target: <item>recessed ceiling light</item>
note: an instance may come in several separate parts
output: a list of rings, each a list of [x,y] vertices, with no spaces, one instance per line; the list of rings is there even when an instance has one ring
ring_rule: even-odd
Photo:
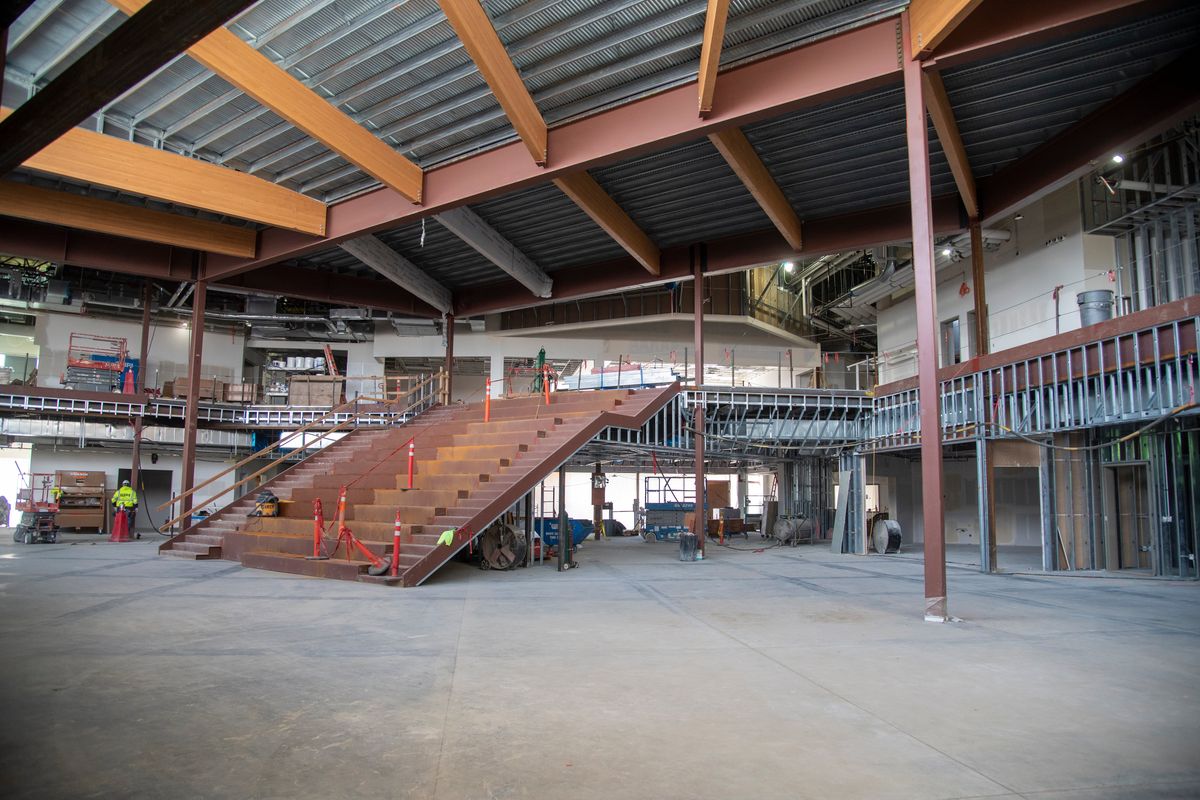
[[[1124,162],[1124,155],[1118,153],[1112,156],[1112,161],[1119,164]]]
[[[950,257],[952,254],[952,250],[949,248],[944,248],[942,251],[942,255],[946,257]]]

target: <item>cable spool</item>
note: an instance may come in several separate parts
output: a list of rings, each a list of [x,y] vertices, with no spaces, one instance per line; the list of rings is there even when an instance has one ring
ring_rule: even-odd
[[[875,551],[881,554],[890,554],[899,552],[902,540],[902,532],[898,521],[892,519],[876,518],[872,527],[872,544]]]

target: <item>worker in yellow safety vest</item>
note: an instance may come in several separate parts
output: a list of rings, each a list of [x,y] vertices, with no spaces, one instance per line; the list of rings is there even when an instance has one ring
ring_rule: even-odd
[[[140,540],[140,534],[135,534],[135,521],[138,504],[138,497],[136,492],[131,486],[129,481],[125,480],[112,496],[111,503],[114,509],[126,511],[128,524],[130,533]]]

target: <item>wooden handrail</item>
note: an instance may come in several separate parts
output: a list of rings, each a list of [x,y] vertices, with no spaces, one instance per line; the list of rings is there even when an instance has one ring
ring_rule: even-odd
[[[202,508],[212,502],[224,495],[242,486],[276,466],[276,464],[269,464],[233,484],[202,502],[196,505],[197,508]],[[360,415],[357,414],[327,430],[323,431],[316,441],[319,441],[329,434],[336,432],[340,429],[356,421]],[[190,515],[191,511],[189,510],[166,522],[159,529],[163,531],[168,530],[176,524]],[[163,505],[174,505],[175,501],[174,499]],[[201,485],[193,488],[193,492],[202,487]],[[203,485],[206,485],[220,475],[215,477]],[[242,463],[255,457],[251,456],[246,459]],[[310,445],[304,444],[301,448],[306,448]],[[280,444],[284,440],[280,440],[276,445]],[[265,452],[266,448],[258,453]],[[223,474],[229,473],[227,469]],[[236,466],[232,468],[236,470]]]
[[[264,448],[250,455],[200,484],[160,505],[156,510],[161,510],[173,506],[179,501],[194,494],[222,477],[290,441],[299,435],[306,433],[320,424],[329,417],[344,412],[352,406],[357,407],[364,403],[376,403],[391,404],[384,398],[360,397],[332,409],[311,422]],[[235,483],[203,502],[197,507],[203,507],[220,497],[254,479],[275,465],[271,464]],[[359,410],[346,420],[322,432],[316,442],[356,421],[362,416],[377,412]],[[441,370],[429,376],[406,393],[409,398],[441,375]],[[186,512],[161,525],[159,530],[166,530],[187,516]],[[411,403],[403,409],[395,413],[402,415],[414,409],[420,401]]]
[[[252,454],[205,481],[161,504],[155,510],[162,510],[174,505],[179,501],[191,495],[222,477],[266,453],[276,449],[296,436],[306,432],[318,425],[328,417],[344,412],[347,408],[357,403],[358,399],[334,408],[307,424],[259,451]]]

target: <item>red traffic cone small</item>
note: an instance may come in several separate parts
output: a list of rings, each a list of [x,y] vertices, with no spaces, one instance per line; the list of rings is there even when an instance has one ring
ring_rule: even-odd
[[[117,510],[114,515],[112,529],[109,540],[111,542],[128,542],[132,541],[130,534],[128,523],[128,516],[124,508]]]

